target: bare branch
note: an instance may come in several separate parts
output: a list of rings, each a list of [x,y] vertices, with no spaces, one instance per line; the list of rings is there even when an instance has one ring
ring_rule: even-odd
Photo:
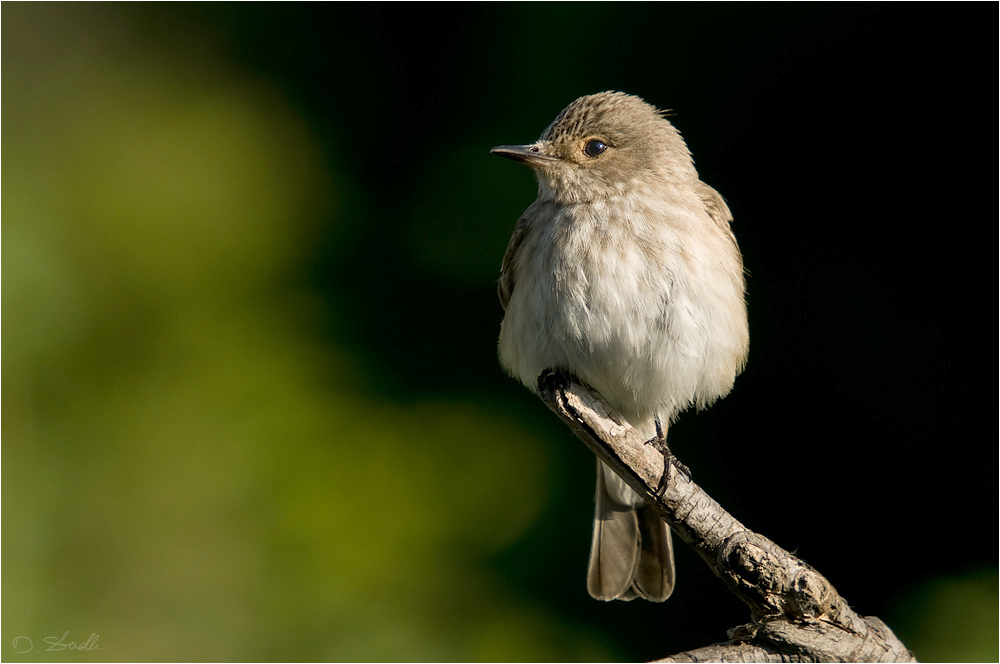
[[[751,623],[728,630],[730,641],[683,653],[659,661],[670,662],[727,661],[749,662],[831,661],[916,662],[914,656],[879,618],[858,616],[825,578],[803,561],[737,521],[683,472],[673,457],[661,454],[604,401],[597,393],[563,375],[545,371],[539,379],[539,396],[601,460],[613,468],[629,485],[657,507],[678,537],[696,550],[712,570],[751,611]]]

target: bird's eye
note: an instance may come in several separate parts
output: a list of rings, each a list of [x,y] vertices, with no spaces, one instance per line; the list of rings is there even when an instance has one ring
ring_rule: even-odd
[[[594,138],[588,141],[584,147],[584,151],[589,157],[596,158],[606,151],[608,147],[606,143],[599,139]]]

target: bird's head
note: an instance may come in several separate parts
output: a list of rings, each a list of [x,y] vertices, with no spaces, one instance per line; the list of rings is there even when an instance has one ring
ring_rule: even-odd
[[[564,109],[536,142],[528,145],[495,147],[491,152],[531,166],[538,177],[541,198],[570,203],[614,197],[652,187],[688,185],[698,178],[690,154],[681,136],[661,112],[638,97],[618,92],[603,92],[577,99]]]

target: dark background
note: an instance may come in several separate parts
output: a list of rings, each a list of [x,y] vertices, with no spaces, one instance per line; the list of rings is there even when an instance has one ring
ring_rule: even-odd
[[[745,524],[797,553],[827,577],[861,614],[882,617],[922,660],[989,660],[997,657],[996,440],[992,310],[996,208],[995,4],[646,4],[304,5],[299,4],[4,5],[4,325],[4,657],[14,636],[101,633],[112,659],[645,660],[720,641],[748,615],[692,553],[679,547],[677,590],[666,604],[594,602],[586,594],[584,576],[592,512],[593,458],[542,405],[498,368],[495,349],[501,314],[494,283],[513,223],[535,195],[531,172],[488,154],[492,145],[531,142],[574,97],[608,89],[628,91],[672,112],[703,178],[728,199],[748,273],[751,361],[730,395],[706,412],[685,414],[670,432],[672,447],[702,486]],[[220,191],[212,179],[250,164],[263,164],[231,199],[210,199],[233,218],[209,233],[201,221],[164,239],[148,229],[202,207],[181,188],[164,208],[159,167],[191,179],[194,194]],[[232,136],[233,155],[193,172],[185,150],[204,147],[191,136],[215,136],[212,97],[220,89],[239,111],[218,116],[222,133],[244,126],[260,145]],[[254,473],[183,503],[184,486],[216,487],[236,457],[260,466]],[[234,528],[226,544],[178,535],[186,518],[205,518],[205,532]],[[186,556],[166,582],[149,552],[173,547],[181,538]],[[278,202],[265,227],[246,223],[273,186]],[[142,142],[173,115],[189,118],[156,146]],[[130,577],[117,561],[124,532],[137,548]],[[231,546],[253,560],[223,583]],[[177,465],[161,492],[144,485],[166,465]],[[350,528],[323,530],[342,512],[358,513]],[[373,530],[382,534],[369,555],[351,554]],[[148,189],[132,195],[131,181],[149,170]],[[233,373],[210,368],[232,354]],[[139,527],[162,511],[164,528]],[[176,591],[195,576],[198,592]]]

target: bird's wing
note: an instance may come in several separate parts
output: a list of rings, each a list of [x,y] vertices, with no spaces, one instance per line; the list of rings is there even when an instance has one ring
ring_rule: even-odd
[[[741,269],[743,269],[743,259],[738,247],[738,243],[731,227],[733,216],[724,199],[715,189],[699,180],[696,185],[696,192],[703,204],[705,210],[717,225],[730,240],[735,248]]]
[[[729,225],[733,220],[733,216],[726,203],[724,198],[712,187],[699,180],[696,185],[696,192],[703,204],[706,211],[719,226],[727,230],[729,229]]]
[[[501,274],[498,285],[498,294],[502,307],[506,311],[509,302],[515,285],[515,278],[514,273],[517,253],[527,233],[529,224],[526,216],[522,216],[519,220],[507,247],[502,261]]]

